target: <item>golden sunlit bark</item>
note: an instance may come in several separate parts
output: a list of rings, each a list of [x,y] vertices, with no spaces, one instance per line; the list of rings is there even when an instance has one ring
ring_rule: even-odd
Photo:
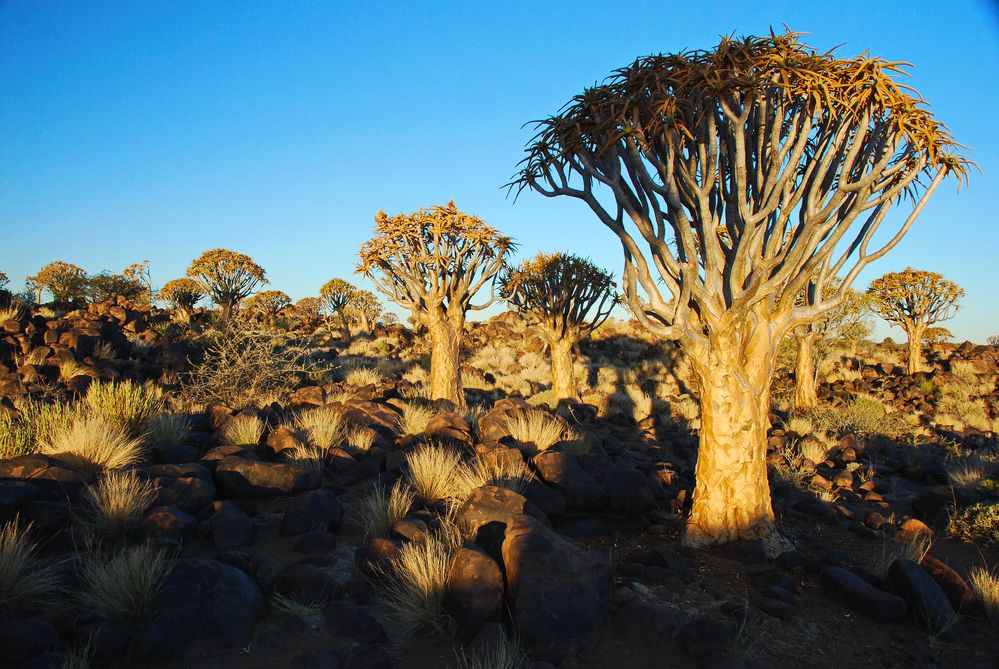
[[[816,387],[816,371],[814,355],[814,345],[817,334],[811,332],[797,337],[798,349],[796,363],[794,405],[797,410],[807,410],[815,408],[818,404],[818,399]]]
[[[460,408],[466,405],[460,367],[460,344],[463,331],[463,323],[453,323],[446,317],[429,314],[425,317],[431,344],[431,355],[429,380],[430,400],[448,400]]]
[[[552,390],[556,400],[570,400],[579,401],[579,396],[574,371],[572,350],[575,343],[571,338],[549,339],[551,362]]]

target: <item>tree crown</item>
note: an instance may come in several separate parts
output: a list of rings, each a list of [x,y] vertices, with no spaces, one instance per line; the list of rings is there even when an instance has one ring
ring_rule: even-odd
[[[27,277],[29,284],[40,290],[49,290],[55,300],[68,300],[83,299],[86,289],[87,276],[85,271],[74,264],[58,260],[50,263],[41,268],[37,274]]]
[[[214,249],[205,252],[192,262],[186,273],[190,277],[200,282],[204,289],[216,302],[223,301],[238,300],[249,295],[259,284],[267,283],[264,269],[255,262],[247,255],[225,249]]]
[[[514,242],[475,216],[458,210],[453,200],[446,204],[421,209],[409,214],[389,215],[380,210],[375,218],[375,236],[362,245],[357,270],[372,280],[380,290],[399,305],[411,310],[424,311],[432,307],[457,308],[463,313],[468,309],[483,308],[487,305],[471,306],[471,299],[486,283],[494,279],[502,267],[505,254],[514,248]]]
[[[327,309],[334,313],[342,312],[356,297],[358,289],[348,282],[339,278],[333,278],[324,284],[320,289],[320,298]]]
[[[773,323],[780,318],[788,328],[811,321],[840,301],[859,272],[898,243],[944,176],[951,173],[963,181],[970,165],[945,127],[933,117],[913,90],[895,81],[905,64],[868,56],[837,58],[831,52],[817,53],[791,32],[762,37],[724,38],[715,50],[647,56],[572,99],[558,114],[540,122],[511,188],[531,188],[549,196],[567,195],[584,200],[620,240],[625,252],[624,288],[633,312],[650,331],[703,344],[705,332],[725,330],[754,312]],[[890,207],[906,196],[913,198],[914,208],[887,243],[868,248]],[[824,283],[843,272],[840,288],[831,298],[808,305],[793,304],[798,293],[812,282],[819,296]],[[650,250],[645,256],[627,224],[634,225]],[[611,189],[613,203],[596,196],[601,184]],[[848,237],[848,228],[860,216],[864,223]]]
[[[868,290],[872,310],[886,320],[905,326],[928,325],[951,318],[958,309],[958,301],[965,295],[965,291],[955,283],[945,279],[940,273],[918,270],[908,267],[900,272],[888,273],[872,282]]]
[[[258,293],[249,298],[243,306],[247,313],[265,316],[271,316],[275,315],[283,309],[291,304],[291,298],[281,290],[267,290]]]
[[[532,259],[526,259],[521,264],[506,271],[500,281],[501,295],[516,308],[543,324],[554,336],[562,337],[571,332],[580,335],[593,330],[606,320],[616,301],[612,275],[598,267],[590,261],[571,254],[555,253],[540,253]]]

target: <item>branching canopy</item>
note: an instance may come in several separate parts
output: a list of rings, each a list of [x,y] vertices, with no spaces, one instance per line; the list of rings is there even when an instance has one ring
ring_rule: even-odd
[[[48,290],[56,301],[72,301],[84,299],[87,285],[87,275],[83,269],[73,264],[62,261],[54,261],[41,268],[37,274],[27,277],[28,282],[36,291]]]
[[[249,295],[261,284],[267,283],[264,269],[246,255],[225,249],[214,249],[205,252],[191,264],[187,271],[187,276],[197,280],[215,303],[222,305],[233,305]]]
[[[561,339],[571,336],[578,339],[590,333],[607,319],[617,299],[611,274],[601,269],[588,260],[570,254],[556,253],[549,254],[539,253],[535,258],[523,261],[520,265],[505,272],[500,280],[501,295],[520,311],[540,324],[550,336]]]
[[[254,315],[258,315],[265,318],[271,318],[276,317],[279,312],[291,304],[291,300],[288,295],[282,291],[276,290],[266,290],[258,293],[249,298],[244,304],[243,309],[249,314]]]
[[[332,314],[342,313],[354,299],[358,291],[358,289],[343,279],[335,278],[330,280],[321,287],[320,292],[320,298],[324,307]]]
[[[169,281],[160,288],[158,297],[173,308],[182,310],[189,313],[193,310],[198,302],[207,294],[200,283],[190,278],[184,277]]]
[[[790,31],[785,34],[722,40],[717,49],[643,57],[575,98],[557,115],[540,122],[512,188],[530,188],[548,196],[567,195],[583,200],[619,238],[625,253],[624,288],[634,314],[653,332],[703,345],[709,333],[729,330],[753,312],[785,329],[807,322],[841,301],[860,270],[895,247],[945,175],[952,173],[963,181],[969,165],[946,128],[932,116],[914,90],[894,80],[906,65],[866,55],[839,59],[830,52],[817,54]],[[914,208],[885,243],[872,242],[892,205],[908,196]],[[831,297],[795,306],[795,297],[804,289],[823,296],[823,286],[835,275],[843,278]]]
[[[965,295],[965,291],[956,284],[943,278],[939,273],[907,268],[901,272],[889,273],[872,282],[868,290],[872,310],[886,320],[900,325],[904,328],[921,327],[952,318],[958,309],[958,301]]]
[[[410,214],[387,215],[383,210],[375,216],[375,236],[361,247],[357,271],[371,279],[382,292],[399,305],[415,313],[426,313],[431,309],[441,308],[450,313],[460,313],[462,318],[468,310],[482,309],[496,300],[493,294],[485,304],[472,305],[471,300],[480,289],[494,280],[503,266],[505,254],[514,248],[513,242],[475,216],[459,211],[453,201],[419,210]]]

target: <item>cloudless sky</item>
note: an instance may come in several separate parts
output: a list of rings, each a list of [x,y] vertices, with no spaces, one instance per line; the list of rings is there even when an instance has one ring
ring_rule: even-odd
[[[149,258],[155,284],[183,275],[189,262],[207,248],[224,247],[252,255],[266,270],[272,286],[300,299],[335,275],[372,287],[352,274],[358,246],[370,236],[375,211],[406,212],[454,198],[461,209],[478,215],[520,242],[522,255],[558,250],[574,251],[619,274],[623,259],[616,239],[580,201],[524,193],[516,202],[501,188],[513,174],[531,132],[523,123],[552,114],[572,96],[642,54],[716,46],[720,34],[760,34],[786,24],[822,50],[841,44],[841,56],[863,51],[915,64],[911,81],[983,169],[958,194],[955,183],[944,183],[904,242],[861,276],[855,287],[908,265],[940,272],[968,290],[960,314],[947,324],[959,341],[997,334],[996,284],[999,277],[999,167],[996,122],[999,105],[999,18],[990,0],[790,2],[386,2],[257,2],[0,0],[0,266],[18,290],[26,276],[53,259],[65,259],[95,273]],[[880,325],[878,335],[900,333]]]

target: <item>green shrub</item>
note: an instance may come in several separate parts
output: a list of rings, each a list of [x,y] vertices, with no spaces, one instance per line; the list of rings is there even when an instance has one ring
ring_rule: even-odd
[[[994,544],[999,543],[999,504],[979,503],[961,509],[954,513],[950,518],[947,529],[951,535],[962,540],[975,543]]]

